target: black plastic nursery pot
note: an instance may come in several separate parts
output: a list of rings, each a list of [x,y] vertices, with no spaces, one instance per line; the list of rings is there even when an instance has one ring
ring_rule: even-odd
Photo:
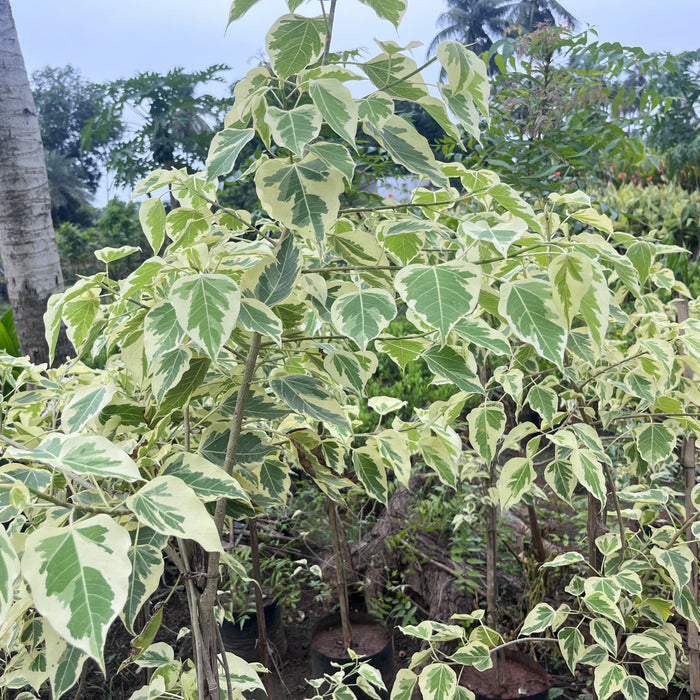
[[[236,613],[233,621],[225,620],[220,627],[225,650],[233,653],[250,662],[260,661],[257,614],[253,611]],[[276,651],[279,656],[283,657],[287,650],[287,642],[284,629],[281,608],[273,601],[264,605],[264,611],[268,642]]]
[[[500,668],[501,678],[497,678],[495,667],[483,672],[478,671],[472,667],[463,667],[458,683],[474,692],[477,700],[546,700],[549,695],[550,682],[547,674],[543,667],[528,655],[513,649],[505,649],[502,653]]]
[[[353,633],[354,650],[363,655],[361,661],[369,664],[380,671],[385,685],[389,690],[394,677],[394,653],[392,636],[371,616],[361,613],[350,613],[350,621]],[[312,630],[310,650],[312,677],[319,678],[326,674],[331,674],[339,670],[333,664],[347,665],[351,661],[344,653],[341,619],[339,614],[333,614],[321,619]],[[353,687],[353,691],[359,700],[370,700],[368,696]],[[351,676],[347,682],[355,682]],[[388,698],[388,693],[382,696]]]

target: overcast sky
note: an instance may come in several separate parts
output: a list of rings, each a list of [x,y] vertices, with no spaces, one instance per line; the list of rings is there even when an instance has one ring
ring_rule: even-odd
[[[47,65],[58,66],[73,64],[90,80],[103,81],[130,76],[141,71],[165,72],[178,65],[188,70],[198,70],[215,63],[225,63],[232,67],[232,78],[242,77],[250,66],[250,60],[263,50],[265,34],[271,23],[287,10],[284,0],[261,0],[244,18],[225,30],[230,0],[71,0],[10,0],[28,73]],[[579,20],[581,29],[589,24],[597,28],[600,40],[640,46],[649,51],[680,51],[700,48],[700,0],[559,0]],[[378,20],[371,10],[355,0],[340,0],[334,48],[371,47],[373,38],[396,39],[398,34],[388,22]],[[444,0],[411,0],[398,37],[400,41],[420,40],[427,46],[435,33],[436,18],[444,8]],[[306,14],[318,6],[316,0],[309,0],[298,9]],[[416,58],[422,58],[424,49],[417,49]]]

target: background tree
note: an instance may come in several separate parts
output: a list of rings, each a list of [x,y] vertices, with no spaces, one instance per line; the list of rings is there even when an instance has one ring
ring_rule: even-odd
[[[44,334],[43,316],[50,295],[63,291],[61,271],[51,218],[50,197],[39,124],[10,6],[9,0],[0,0],[0,124],[4,125],[0,141],[0,247],[10,303],[14,312],[14,318],[22,351],[36,363],[48,361],[48,350]],[[62,357],[67,348],[61,345],[58,356]]]
[[[554,26],[560,23],[565,24],[574,29],[578,22],[574,16],[555,0],[521,0],[515,4],[509,18],[512,26],[519,28],[522,32],[527,33],[535,31],[539,25],[547,25]]]
[[[221,74],[229,68],[221,63],[193,73],[187,73],[181,68],[176,68],[163,75],[151,72],[141,73],[129,79],[114,81],[107,86],[107,100],[105,108],[85,135],[89,142],[92,136],[99,136],[123,123],[128,127],[124,136],[111,147],[107,159],[107,167],[114,172],[116,185],[132,185],[153,168],[193,168],[203,164],[214,130],[219,126],[223,107],[221,98],[200,91],[213,81],[223,81]]]
[[[441,29],[431,42],[428,50],[428,54],[434,54],[440,42],[446,40],[453,39],[470,47],[475,53],[479,54],[490,49],[493,43],[493,37],[500,38],[504,33],[509,23],[507,18],[514,4],[503,0],[447,0],[448,9],[437,17],[437,26]]]
[[[77,69],[69,65],[62,67],[45,67],[31,75],[32,90],[38,113],[42,139],[46,151],[59,153],[72,161],[75,174],[83,183],[86,190],[92,194],[96,191],[102,173],[106,151],[122,131],[124,126],[116,120],[111,121],[108,129],[101,132],[91,130],[91,139],[84,138],[85,129],[105,110],[105,86],[85,80]]]

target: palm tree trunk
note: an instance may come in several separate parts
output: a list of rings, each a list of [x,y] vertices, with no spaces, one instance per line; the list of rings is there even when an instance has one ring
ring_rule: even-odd
[[[0,0],[0,248],[7,284],[8,294],[22,351],[36,363],[48,361],[48,348],[44,335],[43,315],[50,295],[63,290],[60,263],[50,213],[50,198],[38,118],[18,40],[9,0]],[[62,357],[68,349],[64,346],[57,349],[57,357]]]

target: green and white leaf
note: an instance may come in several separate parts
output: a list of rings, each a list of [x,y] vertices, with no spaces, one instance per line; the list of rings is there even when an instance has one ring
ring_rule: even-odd
[[[570,462],[572,467],[573,473],[578,480],[601,504],[601,508],[605,505],[607,497],[607,493],[603,468],[592,451],[587,449],[574,449],[570,455]]]
[[[584,603],[589,610],[595,614],[599,614],[611,620],[622,627],[624,627],[624,620],[619,609],[613,601],[608,596],[601,592],[597,591],[584,596]]]
[[[395,50],[398,46],[392,42],[380,42],[387,51],[376,56],[361,66],[374,85],[381,91],[399,99],[418,102],[430,96],[428,89],[415,61],[400,51]]]
[[[397,311],[393,295],[381,289],[358,288],[357,290],[339,296],[332,305],[331,312],[331,319],[337,330],[356,342],[362,350],[366,349],[368,343],[382,333],[396,315]]]
[[[279,399],[295,411],[314,420],[325,422],[343,428],[347,427],[348,422],[344,412],[340,406],[327,391],[320,380],[306,375],[293,374],[275,378],[270,381],[270,386]]]
[[[328,124],[336,134],[355,147],[355,139],[359,112],[358,107],[349,89],[339,80],[329,78],[311,81],[309,89],[309,93],[316,107]]]
[[[473,311],[477,303],[481,286],[481,274],[477,267],[463,261],[453,261],[433,266],[418,264],[406,266],[395,277],[395,287],[401,297],[423,322],[439,331],[441,342],[444,343],[448,334],[459,320]]]
[[[606,660],[594,669],[594,686],[597,696],[601,700],[605,700],[621,690],[624,680],[628,676],[624,667]]]
[[[139,525],[133,537],[133,543],[129,550],[128,554],[131,566],[127,598],[122,614],[122,618],[127,629],[133,636],[141,632],[135,628],[138,613],[146,602],[159,587],[164,569],[162,550],[168,539],[163,535],[158,534],[149,528]]]
[[[511,355],[511,348],[509,342],[503,333],[493,328],[480,318],[462,318],[454,325],[453,330],[462,338],[481,347],[485,348],[498,355]]]
[[[390,700],[411,700],[415,686],[418,680],[418,676],[412,671],[406,668],[402,668],[397,671],[391,693]]]
[[[449,665],[442,663],[432,663],[427,666],[421,671],[418,682],[424,700],[443,700],[447,698],[452,698],[457,688],[457,680],[455,671]]]
[[[505,258],[508,256],[508,250],[513,243],[528,234],[528,226],[526,222],[521,219],[512,219],[511,221],[499,223],[492,225],[485,221],[464,221],[460,223],[459,229],[462,234],[473,240],[485,241],[491,243],[500,254]]]
[[[375,342],[375,346],[378,352],[385,353],[403,370],[407,363],[418,359],[427,348],[428,344],[423,338],[413,339],[392,338],[392,339],[385,338]]]
[[[301,71],[317,61],[322,55],[326,34],[326,20],[322,17],[310,18],[292,14],[283,16],[275,22],[269,31],[266,38],[266,47],[274,72],[282,78],[287,78]]]
[[[551,290],[547,283],[538,279],[526,279],[505,283],[501,288],[501,297],[498,308],[500,314],[508,320],[517,336],[523,341],[531,344],[540,355],[561,368],[563,360],[563,355],[567,340],[567,328],[566,323],[559,313],[553,301]]]
[[[8,536],[4,527],[0,526],[0,627],[3,625],[12,605],[14,598],[14,584],[20,573],[20,562],[14,547]]]
[[[211,181],[228,174],[234,170],[239,155],[242,150],[251,140],[255,134],[254,129],[225,128],[215,134],[211,142],[206,160],[207,178]]]
[[[177,349],[183,339],[184,334],[178,322],[174,307],[167,301],[156,303],[147,313],[144,320],[144,348],[149,367],[158,356]]]
[[[628,700],[648,700],[649,694],[649,689],[648,685],[644,679],[638,676],[627,676],[623,682],[621,690],[625,699]]]
[[[113,398],[117,387],[110,383],[102,386],[91,386],[83,387],[73,392],[70,399],[63,409],[61,416],[61,425],[66,433],[78,432],[90,421],[98,416],[103,409]]]
[[[31,588],[35,608],[64,639],[94,659],[104,672],[103,649],[108,628],[122,609],[127,597],[130,564],[127,553],[132,542],[127,532],[109,517],[102,514],[61,527],[43,526],[28,535],[21,565],[22,574]]]
[[[408,439],[405,434],[393,429],[388,429],[380,432],[368,440],[368,444],[376,447],[384,462],[387,467],[393,470],[399,482],[407,488],[412,474],[411,457],[411,452]]]
[[[596,618],[590,621],[589,628],[591,635],[595,641],[607,650],[614,657],[617,653],[618,645],[616,632],[611,622],[603,618]]]
[[[187,276],[177,280],[170,290],[169,300],[174,308],[179,325],[198,347],[205,351],[210,359],[215,361],[224,345],[228,340],[236,324],[240,305],[240,292],[237,284],[226,275],[201,273]]]
[[[582,554],[576,551],[571,551],[558,555],[553,559],[542,564],[540,568],[555,568],[563,566],[567,566],[584,561],[585,560]]]
[[[433,346],[423,353],[423,357],[430,371],[454,384],[462,390],[468,393],[484,394],[484,390],[474,369],[465,358],[450,346]]]
[[[138,491],[127,499],[126,504],[133,512],[141,523],[164,535],[179,537],[196,541],[207,551],[222,551],[218,533],[204,505],[195,492],[180,479],[174,476],[157,476]]]
[[[407,5],[406,0],[359,0],[364,4],[370,6],[380,18],[388,20],[397,28],[406,10]]]
[[[301,269],[301,259],[299,251],[294,242],[293,236],[287,236],[276,250],[274,258],[267,258],[258,263],[242,277],[242,287],[252,289],[252,296],[267,306],[272,307],[283,302],[290,296],[296,285]]]
[[[307,144],[319,135],[323,120],[321,113],[314,105],[304,105],[293,109],[285,111],[273,106],[267,107],[266,120],[271,129],[272,136],[276,144],[289,150],[301,157]]]
[[[651,636],[640,634],[629,634],[625,641],[626,651],[632,653],[644,659],[652,658],[666,654],[666,648],[658,641]]]
[[[241,18],[252,6],[256,4],[260,0],[232,0],[229,12],[229,24],[236,20]]]
[[[406,120],[396,115],[392,115],[382,122],[375,124],[366,120],[362,123],[366,133],[377,141],[388,153],[395,162],[403,166],[410,172],[422,177],[427,177],[437,186],[449,189],[449,179],[444,176],[434,156],[427,140]]]
[[[186,347],[179,347],[158,355],[152,364],[151,369],[152,374],[151,387],[157,404],[161,405],[169,391],[178,385],[185,373],[189,369],[193,351]],[[177,329],[181,331],[178,324]]]
[[[238,323],[245,329],[273,339],[280,344],[283,329],[282,322],[278,316],[265,304],[257,299],[247,298],[242,298],[241,300],[238,318]]]
[[[547,386],[535,384],[528,393],[527,400],[533,410],[535,410],[551,427],[558,407],[558,397],[554,390]]]
[[[556,618],[556,612],[551,606],[546,603],[539,603],[529,612],[524,621],[520,632],[520,636],[526,636],[541,632],[552,625]]]
[[[48,674],[52,692],[52,697],[58,699],[74,686],[78,681],[83,666],[88,657],[78,648],[69,644],[59,636],[48,622],[44,620],[43,627],[45,650],[46,670]]]
[[[501,469],[497,484],[497,489],[502,510],[505,511],[520,501],[522,497],[530,488],[536,477],[536,473],[531,459],[516,457],[507,461]]]
[[[287,159],[271,159],[262,164],[256,171],[255,182],[258,195],[266,211],[284,225],[308,235],[313,234],[319,243],[324,241],[326,232],[335,222],[339,209],[339,196],[344,190],[343,172],[330,167],[315,155],[309,154],[303,160],[290,164]]]
[[[651,551],[652,555],[656,560],[667,572],[675,584],[679,589],[689,584],[691,573],[691,568],[694,562],[694,558],[691,549],[685,544],[680,544],[675,546],[670,549],[662,549],[658,547],[654,547]]]
[[[339,171],[348,184],[352,183],[355,170],[355,161],[346,147],[341,144],[317,141],[308,145],[307,149],[311,155],[318,157],[325,165],[329,167],[331,172]]]
[[[366,97],[358,102],[358,115],[361,120],[370,122],[377,124],[387,119],[394,114],[394,100],[384,92],[378,91]]]
[[[166,462],[165,466],[161,472],[162,476],[175,476],[189,486],[202,501],[207,502],[223,498],[250,503],[250,499],[238,481],[227,473],[220,467],[199,454],[182,452]]]
[[[503,435],[506,425],[506,418],[503,406],[500,402],[492,401],[486,401],[470,411],[467,417],[469,429],[469,441],[472,446],[487,464],[491,463],[496,454],[498,442]]]
[[[562,317],[567,320],[570,328],[572,319],[578,314],[582,301],[593,283],[593,270],[591,260],[585,255],[574,251],[564,253],[553,258],[548,268],[548,273],[554,302]]]
[[[156,197],[149,197],[142,202],[139,209],[139,220],[145,236],[155,255],[157,255],[165,239],[165,230],[166,214],[164,206],[160,198]]]
[[[583,634],[576,627],[564,627],[558,633],[558,637],[559,647],[563,657],[573,675],[576,665],[585,652],[585,647]]]
[[[651,423],[643,427],[634,431],[637,447],[641,456],[648,464],[653,466],[669,457],[675,448],[676,442],[676,435],[664,425],[657,423]]]
[[[353,450],[353,464],[358,477],[364,487],[366,492],[372,497],[386,505],[388,502],[388,485],[383,457],[375,447],[367,445]]]
[[[140,251],[139,247],[128,245],[117,247],[104,247],[94,251],[95,257],[106,264],[116,261]]]
[[[131,482],[141,478],[138,465],[123,451],[103,436],[78,434],[69,436],[57,433],[53,433],[44,438],[38,447],[31,450],[12,447],[7,448],[4,456],[24,461],[35,461],[82,475],[90,475],[120,479]]]

